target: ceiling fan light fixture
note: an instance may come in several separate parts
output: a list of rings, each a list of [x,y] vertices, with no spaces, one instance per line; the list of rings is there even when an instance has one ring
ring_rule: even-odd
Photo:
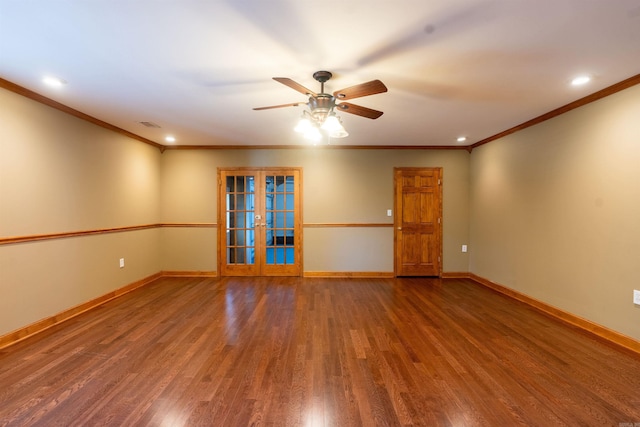
[[[349,87],[331,93],[325,93],[324,84],[332,77],[332,73],[328,71],[318,71],[313,74],[313,78],[320,83],[321,88],[319,93],[315,93],[298,83],[286,77],[273,77],[274,80],[308,96],[308,103],[299,102],[254,108],[254,110],[262,110],[302,105],[306,105],[308,109],[303,112],[302,117],[294,128],[296,132],[303,134],[305,139],[314,141],[314,145],[325,137],[330,138],[343,138],[350,135],[344,128],[340,118],[336,116],[334,109],[351,114],[371,119],[378,119],[384,112],[346,102],[336,103],[336,99],[347,100],[387,92],[387,87],[379,80],[374,80]]]
[[[309,127],[304,133],[304,138],[313,142],[317,142],[321,140],[322,139],[322,135],[320,131],[317,127],[313,126],[309,126]]]
[[[326,131],[331,138],[343,138],[348,136],[349,134],[345,129],[342,124],[341,119],[332,112],[326,119],[322,125],[321,128]]]
[[[306,134],[306,133],[309,129],[313,127],[309,119],[303,115],[297,124],[294,128],[294,131],[300,133]]]
[[[336,139],[340,138],[344,138],[350,135],[349,134],[344,128],[342,128],[340,129],[329,133],[329,136],[332,138],[336,138]]]
[[[322,125],[321,128],[326,131],[330,133],[335,132],[340,130],[344,130],[339,118],[334,114],[336,113],[331,113],[325,120]]]

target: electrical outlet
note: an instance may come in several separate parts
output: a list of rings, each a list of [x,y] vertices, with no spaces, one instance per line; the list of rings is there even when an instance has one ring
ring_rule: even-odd
[[[387,211],[387,217],[391,217],[392,215],[392,211],[393,210],[389,209]]]
[[[120,268],[124,268],[125,264],[125,260],[124,258],[120,258],[119,261],[119,266]]]
[[[462,252],[465,253],[466,253],[468,249],[467,245],[462,245]]]
[[[640,305],[640,290],[634,290],[633,293],[633,303],[637,305]]]

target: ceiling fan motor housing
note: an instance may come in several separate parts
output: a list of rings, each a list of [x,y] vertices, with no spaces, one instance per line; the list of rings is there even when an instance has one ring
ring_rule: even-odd
[[[312,115],[316,121],[321,122],[323,121],[335,106],[335,98],[331,95],[322,93],[314,97],[309,97],[308,105]]]

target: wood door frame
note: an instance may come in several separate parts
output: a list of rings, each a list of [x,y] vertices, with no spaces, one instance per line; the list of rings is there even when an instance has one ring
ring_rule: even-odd
[[[222,176],[223,173],[229,172],[247,175],[265,173],[265,175],[294,171],[297,173],[298,180],[297,185],[295,208],[296,222],[294,235],[297,241],[294,247],[296,265],[300,266],[297,276],[302,277],[304,272],[303,255],[303,227],[302,223],[303,217],[302,205],[303,195],[303,171],[302,167],[284,167],[217,167],[217,187],[218,191],[217,198],[217,266],[218,275],[222,277],[223,267],[223,247],[226,251],[226,229],[225,231],[226,222],[224,218],[226,215],[226,203],[224,195],[226,192],[223,187]],[[256,201],[256,207],[262,202]]]
[[[393,183],[394,193],[394,209],[396,214],[394,216],[394,245],[393,249],[394,265],[394,277],[398,277],[398,231],[402,224],[401,211],[398,207],[399,205],[399,196],[397,190],[397,185],[398,171],[437,171],[438,175],[438,197],[439,201],[438,206],[438,213],[439,221],[437,225],[438,241],[438,256],[439,260],[438,265],[438,273],[437,277],[442,277],[443,263],[443,181],[443,167],[394,167],[394,179]]]

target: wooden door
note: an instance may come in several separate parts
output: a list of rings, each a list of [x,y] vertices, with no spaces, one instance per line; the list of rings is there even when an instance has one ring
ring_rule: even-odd
[[[395,197],[395,208],[396,212],[394,240],[395,244],[395,270],[397,276],[441,276],[442,240],[442,225],[441,168],[395,168],[394,173]]]
[[[221,276],[300,276],[302,271],[301,235],[300,170],[296,168],[267,168],[261,169],[243,168],[219,169],[218,174],[219,187],[218,208],[219,239],[218,250],[218,270]]]

